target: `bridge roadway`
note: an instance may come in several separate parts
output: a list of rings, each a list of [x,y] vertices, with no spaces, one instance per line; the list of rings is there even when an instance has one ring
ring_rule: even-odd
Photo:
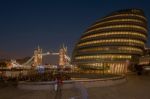
[[[150,87],[150,75],[145,75],[147,76],[141,75],[143,76],[132,75],[128,75],[127,80],[128,80],[127,83],[124,83],[116,86],[106,87],[89,88],[85,90],[88,92],[88,99],[150,99],[150,93],[149,95]],[[41,91],[41,90],[36,91],[32,90],[24,90],[18,89],[14,87],[10,86],[5,87],[1,86],[0,91],[0,99],[55,99],[55,95],[56,95],[55,91],[51,91],[45,90]],[[62,98],[60,99],[69,99],[74,96],[81,96],[81,94],[79,90],[78,90],[73,86],[72,88],[68,89],[62,90]],[[75,98],[78,99],[83,99],[81,98]]]

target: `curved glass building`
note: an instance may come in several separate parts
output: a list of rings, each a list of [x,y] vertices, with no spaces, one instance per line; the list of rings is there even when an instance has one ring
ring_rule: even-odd
[[[138,9],[128,9],[126,10],[122,10],[112,13],[109,15],[99,20],[90,26],[83,34],[80,39],[75,46],[72,57],[72,63],[85,70],[104,70],[111,73],[122,73],[126,72],[127,66],[137,64],[139,60],[139,57],[143,54],[143,50],[146,42],[147,40],[147,20],[142,10]]]

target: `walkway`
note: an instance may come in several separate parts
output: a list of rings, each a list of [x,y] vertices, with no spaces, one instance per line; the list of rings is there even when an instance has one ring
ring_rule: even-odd
[[[126,83],[119,85],[110,87],[96,88],[92,88],[88,89],[89,97],[89,99],[150,99],[150,76],[137,76],[133,75],[131,76],[132,75],[128,76],[127,81],[128,79],[127,83]]]
[[[88,99],[150,99],[150,76],[139,76],[131,75],[126,79],[128,80],[127,83],[122,84],[115,86],[108,87],[90,88],[86,90],[85,88],[84,91],[85,93],[85,89],[88,93]],[[55,99],[55,91],[49,91],[45,90],[41,91],[25,90],[18,89],[14,87],[1,87],[0,90],[0,99]],[[65,90],[63,88],[62,93],[62,98],[60,99],[69,99],[74,96],[80,96],[82,93],[78,89],[74,88],[74,84],[73,87],[71,89]],[[80,99],[82,98],[78,98],[76,99]]]

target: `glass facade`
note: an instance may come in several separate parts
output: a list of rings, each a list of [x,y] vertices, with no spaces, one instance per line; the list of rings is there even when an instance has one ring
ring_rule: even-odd
[[[143,56],[139,58],[139,64],[137,65],[144,66],[149,66],[150,68],[150,48],[146,48],[145,47]]]
[[[142,10],[138,9],[129,9],[125,10],[121,10],[113,13],[99,20],[90,26],[88,28],[83,34],[80,39],[75,46],[72,57],[72,63],[84,70],[89,70],[93,69],[98,70],[106,70],[110,73],[124,73],[129,65],[133,64],[137,64],[139,60],[139,58],[143,53],[144,47],[147,40],[147,20]]]

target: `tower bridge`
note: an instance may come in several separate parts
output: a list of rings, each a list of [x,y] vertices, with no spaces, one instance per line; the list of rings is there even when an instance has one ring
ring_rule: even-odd
[[[64,68],[66,66],[70,66],[70,62],[71,60],[69,56],[67,54],[67,47],[62,46],[64,47],[60,48],[58,52],[49,52],[43,53],[42,49],[38,46],[38,47],[35,51],[34,49],[34,54],[33,55],[29,60],[22,64],[17,63],[15,60],[11,60],[11,66],[12,68],[17,67],[22,67],[27,68],[28,67],[29,68],[43,65],[42,60],[43,62],[43,58],[44,56],[53,55],[51,56],[55,55],[59,56],[59,62],[58,63],[60,67]]]

